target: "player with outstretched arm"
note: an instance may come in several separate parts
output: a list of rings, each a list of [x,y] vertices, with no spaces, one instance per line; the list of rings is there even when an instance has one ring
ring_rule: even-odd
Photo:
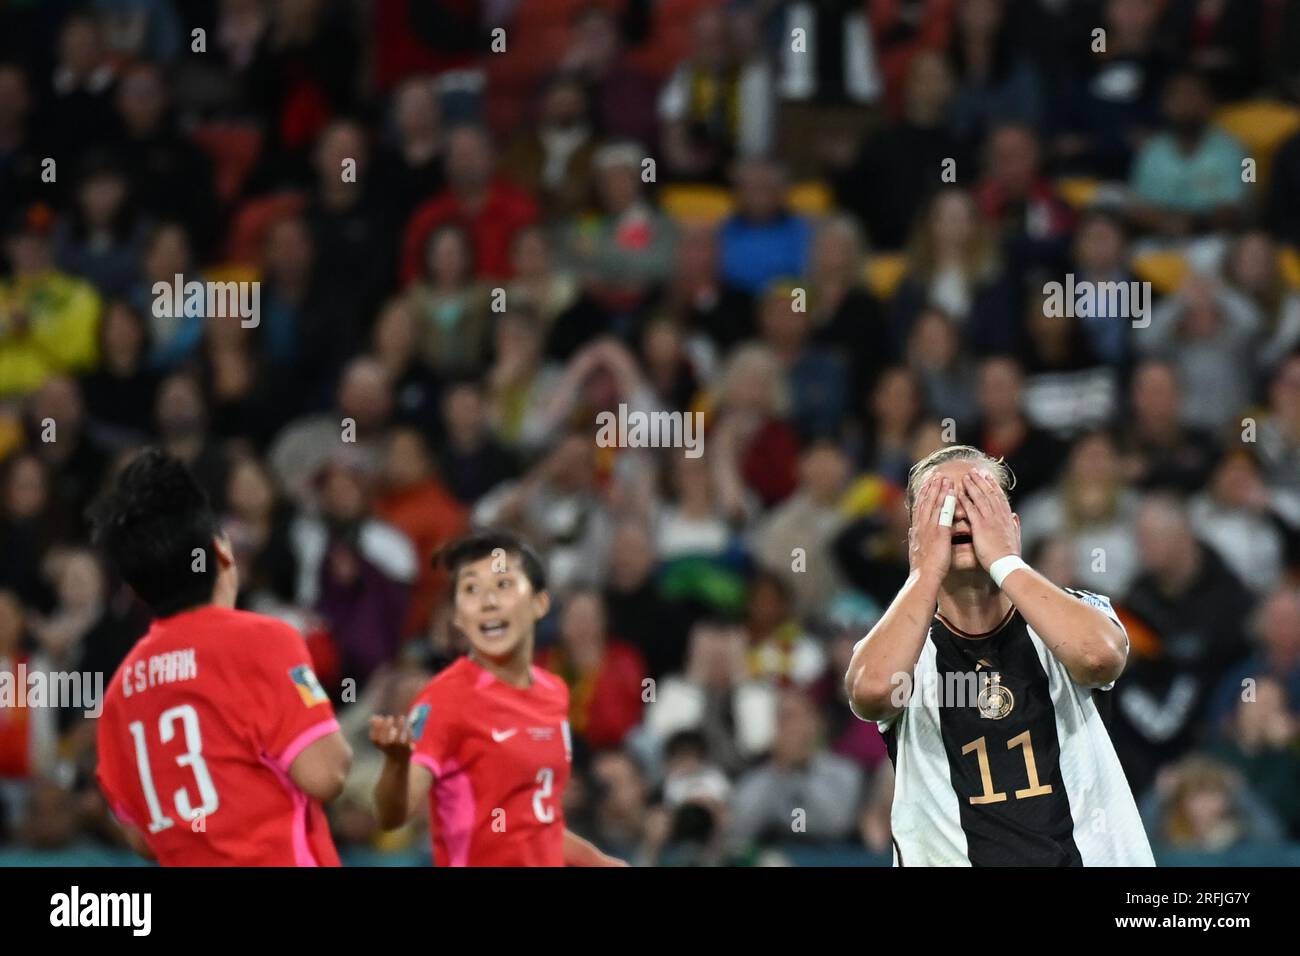
[[[626,866],[566,829],[561,804],[572,761],[568,688],[559,677],[533,665],[535,626],[551,606],[542,563],[526,542],[507,532],[482,531],[453,543],[440,555],[453,585],[453,624],[468,637],[471,652],[437,675],[417,697],[407,717],[372,716],[369,736],[387,757],[374,791],[378,821],[384,830],[399,827],[428,800],[435,862],[439,866]]]
[[[150,628],[129,653],[110,682],[97,732],[99,785],[134,850],[165,865],[339,866],[339,859],[321,806],[341,793],[352,759],[327,696],[314,675],[304,638],[289,625],[269,617],[235,609],[239,578],[231,547],[202,491],[180,461],[151,448],[131,460],[93,514],[95,540],[116,570],[156,615]]]
[[[969,446],[947,446],[914,465],[908,483],[910,576],[879,622],[855,648],[845,680],[854,713],[879,724],[896,774],[891,818],[896,866],[1013,865],[1063,866],[1153,865],[1152,853],[1132,795],[1103,720],[1109,690],[1124,669],[1128,637],[1106,596],[1056,586],[1021,560],[1019,519],[1007,499],[1014,480],[1004,464]]]

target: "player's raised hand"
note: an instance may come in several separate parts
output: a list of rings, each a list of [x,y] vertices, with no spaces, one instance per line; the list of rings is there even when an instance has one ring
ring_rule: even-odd
[[[956,493],[951,480],[935,471],[922,482],[914,505],[912,522],[909,531],[909,562],[912,570],[935,576],[940,580],[947,575],[952,560],[952,527],[938,522],[945,497]]]
[[[987,472],[975,470],[962,477],[959,493],[972,532],[972,542],[977,560],[986,571],[996,560],[1009,555],[1019,555],[1021,551],[1020,530],[1006,497],[998,483]]]
[[[370,718],[369,737],[372,743],[389,758],[398,760],[409,759],[412,747],[410,728],[404,716],[375,715]]]

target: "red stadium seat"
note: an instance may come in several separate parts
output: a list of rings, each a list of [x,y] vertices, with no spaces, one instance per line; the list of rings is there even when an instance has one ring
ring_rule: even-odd
[[[276,221],[299,213],[306,205],[306,196],[296,192],[286,192],[252,200],[242,206],[234,218],[230,232],[230,238],[227,248],[228,263],[254,266],[260,263],[263,245],[267,231]]]
[[[506,53],[486,57],[488,101],[487,107],[489,126],[505,139],[526,120],[539,84],[562,59],[569,40],[568,18],[555,13],[545,20],[535,17],[531,26],[528,19],[517,20],[508,33]],[[532,9],[534,5],[525,4],[520,10]]]
[[[663,77],[670,73],[689,52],[690,33],[696,14],[702,9],[719,6],[718,0],[663,0],[655,9],[652,35],[645,47],[632,54],[629,59],[632,64],[657,77]]]
[[[617,9],[621,4],[616,0],[600,2],[593,0],[522,0],[515,13],[514,20],[515,31],[519,32],[556,25],[568,26],[579,11],[594,5],[604,6]]]
[[[253,125],[224,122],[213,122],[200,127],[193,132],[193,139],[211,158],[215,166],[215,178],[218,196],[223,204],[231,204],[237,199],[249,174],[261,153],[264,135]]]

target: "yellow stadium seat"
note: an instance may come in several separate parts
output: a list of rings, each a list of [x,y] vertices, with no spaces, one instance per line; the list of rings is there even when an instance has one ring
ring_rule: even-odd
[[[6,411],[0,413],[0,460],[4,460],[13,452],[22,446],[24,439],[24,429],[21,417],[14,413]]]
[[[830,188],[822,181],[808,181],[794,184],[787,192],[787,203],[794,212],[807,216],[821,216],[826,214],[835,206]]]
[[[731,213],[733,203],[730,193],[721,187],[696,185],[667,185],[660,192],[660,204],[665,213],[676,222],[715,224]]]
[[[732,195],[726,188],[709,185],[675,184],[665,186],[660,193],[660,204],[665,213],[676,222],[714,224],[731,214],[734,207]],[[810,217],[823,216],[833,209],[834,203],[831,189],[822,181],[808,181],[795,184],[787,191],[787,202],[792,211]]]
[[[1300,108],[1281,102],[1266,100],[1253,100],[1220,108],[1215,118],[1218,125],[1242,143],[1249,157],[1255,159],[1257,164],[1257,182],[1267,183],[1273,157],[1280,145],[1300,128]]]
[[[1100,186],[1100,180],[1087,177],[1064,177],[1056,181],[1055,185],[1062,198],[1075,209],[1083,209],[1090,205]]]
[[[1138,255],[1133,258],[1132,268],[1140,280],[1150,282],[1155,292],[1162,295],[1175,291],[1181,284],[1189,271],[1187,262],[1179,252],[1158,251]]]
[[[250,282],[258,280],[260,276],[259,270],[253,266],[237,263],[229,263],[212,267],[204,272],[205,281],[222,282]]]
[[[1279,252],[1279,265],[1283,278],[1291,287],[1300,289],[1300,250],[1293,247],[1283,247]]]
[[[697,391],[690,404],[689,410],[691,414],[701,414],[706,422],[710,422],[716,412],[720,397],[716,389],[709,389],[705,388]]]
[[[883,254],[870,257],[865,268],[865,279],[868,286],[877,298],[888,299],[892,297],[907,268],[907,257],[902,254]]]

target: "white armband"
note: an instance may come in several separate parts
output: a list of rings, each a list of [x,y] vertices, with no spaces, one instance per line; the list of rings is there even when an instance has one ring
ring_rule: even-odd
[[[1012,554],[996,560],[989,566],[989,574],[1000,590],[1007,576],[1017,569],[1029,569],[1028,565],[1020,556]]]

